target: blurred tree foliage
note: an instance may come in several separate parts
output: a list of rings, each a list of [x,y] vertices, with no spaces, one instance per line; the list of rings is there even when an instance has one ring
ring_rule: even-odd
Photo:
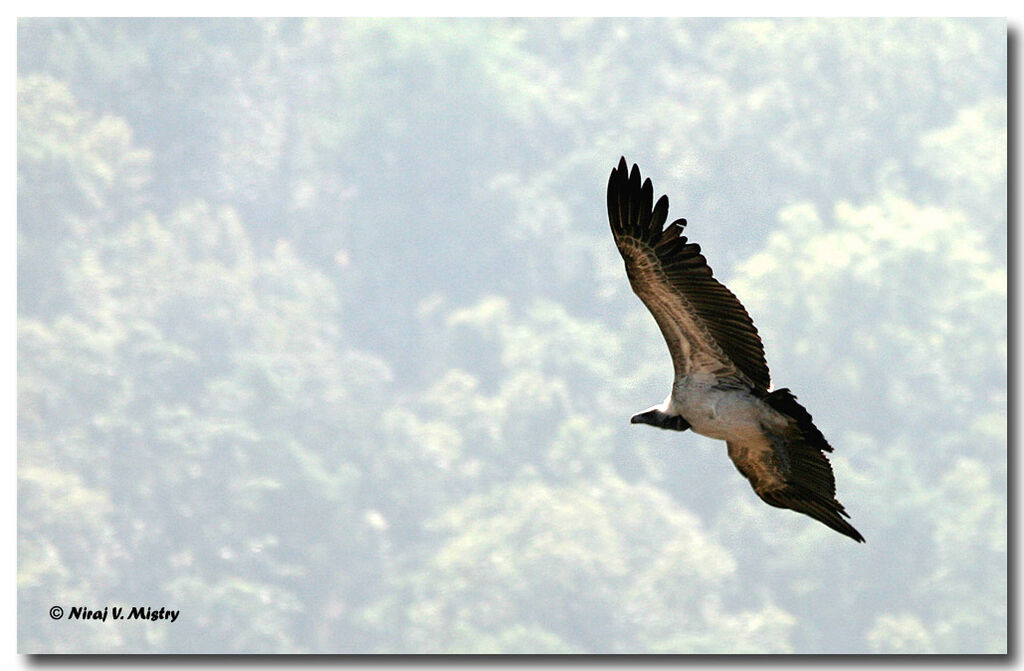
[[[997,652],[1006,651],[1006,27],[995,20],[356,20],[20,20],[18,24],[19,648],[23,652]],[[858,548],[808,519],[762,506],[712,440],[628,426],[628,415],[663,397],[671,370],[656,326],[630,291],[604,224],[604,180],[620,153],[644,166],[759,324],[778,385],[794,387],[834,445],[840,495],[870,543]],[[49,606],[161,605],[183,611],[177,623],[50,621]]]

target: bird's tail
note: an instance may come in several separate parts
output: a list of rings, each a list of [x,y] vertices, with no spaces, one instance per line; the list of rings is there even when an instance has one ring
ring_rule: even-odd
[[[825,452],[832,452],[833,449],[819,429],[814,424],[810,414],[797,400],[789,388],[781,388],[768,393],[763,399],[773,409],[795,420],[804,440],[814,447]]]

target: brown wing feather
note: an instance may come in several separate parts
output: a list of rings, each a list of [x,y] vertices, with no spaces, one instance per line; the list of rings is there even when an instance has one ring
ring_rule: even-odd
[[[759,440],[741,443],[727,442],[729,456],[739,471],[747,478],[760,498],[772,506],[792,509],[818,520],[831,528],[860,542],[864,542],[864,537],[843,517],[850,517],[835,496],[835,482],[833,472],[825,453],[832,449],[818,429],[814,426],[810,415],[797,401],[788,389],[779,389],[763,398],[771,407],[790,418],[791,422],[787,430],[780,435],[765,435]]]
[[[711,371],[718,375],[727,374],[727,369],[734,369],[747,378],[756,389],[765,390],[771,385],[762,343],[750,317],[736,296],[715,279],[698,245],[689,242],[682,233],[686,224],[685,218],[664,227],[668,212],[668,197],[663,195],[652,208],[653,188],[649,179],[642,182],[638,167],[634,164],[630,173],[623,157],[611,174],[608,187],[608,205],[609,219],[616,243],[623,257],[632,288],[653,314],[669,346],[677,376],[687,374],[696,362],[718,369]]]

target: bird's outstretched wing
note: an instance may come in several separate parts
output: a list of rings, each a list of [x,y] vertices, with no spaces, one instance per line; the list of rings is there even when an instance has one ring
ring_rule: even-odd
[[[653,206],[653,188],[649,178],[642,183],[638,167],[634,164],[631,174],[623,157],[617,168],[612,171],[608,186],[608,214],[615,241],[624,260],[631,286],[653,315],[663,333],[673,360],[676,377],[699,374],[721,377],[739,374],[747,379],[753,388],[766,391],[771,383],[761,340],[748,314],[736,296],[716,280],[697,244],[689,243],[683,233],[687,220],[679,219],[663,229],[668,213],[668,197],[663,195]]]
[[[825,453],[833,451],[826,439],[814,425],[811,416],[798,402],[791,392],[784,388],[768,393],[763,400],[776,410],[791,420],[784,431],[741,442],[727,441],[728,455],[737,468],[751,483],[754,490],[762,500],[775,507],[788,508],[807,515],[848,536],[859,542],[864,542],[864,538],[844,517],[849,517],[844,508],[836,499],[834,475]]]

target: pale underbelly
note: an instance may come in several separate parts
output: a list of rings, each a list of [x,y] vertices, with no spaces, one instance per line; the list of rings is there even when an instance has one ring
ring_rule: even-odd
[[[711,438],[729,441],[743,441],[763,436],[767,425],[774,424],[771,410],[748,392],[744,390],[720,390],[712,388],[704,388],[695,390],[678,390],[673,396],[671,406],[672,413],[681,415],[690,425],[694,432]]]

